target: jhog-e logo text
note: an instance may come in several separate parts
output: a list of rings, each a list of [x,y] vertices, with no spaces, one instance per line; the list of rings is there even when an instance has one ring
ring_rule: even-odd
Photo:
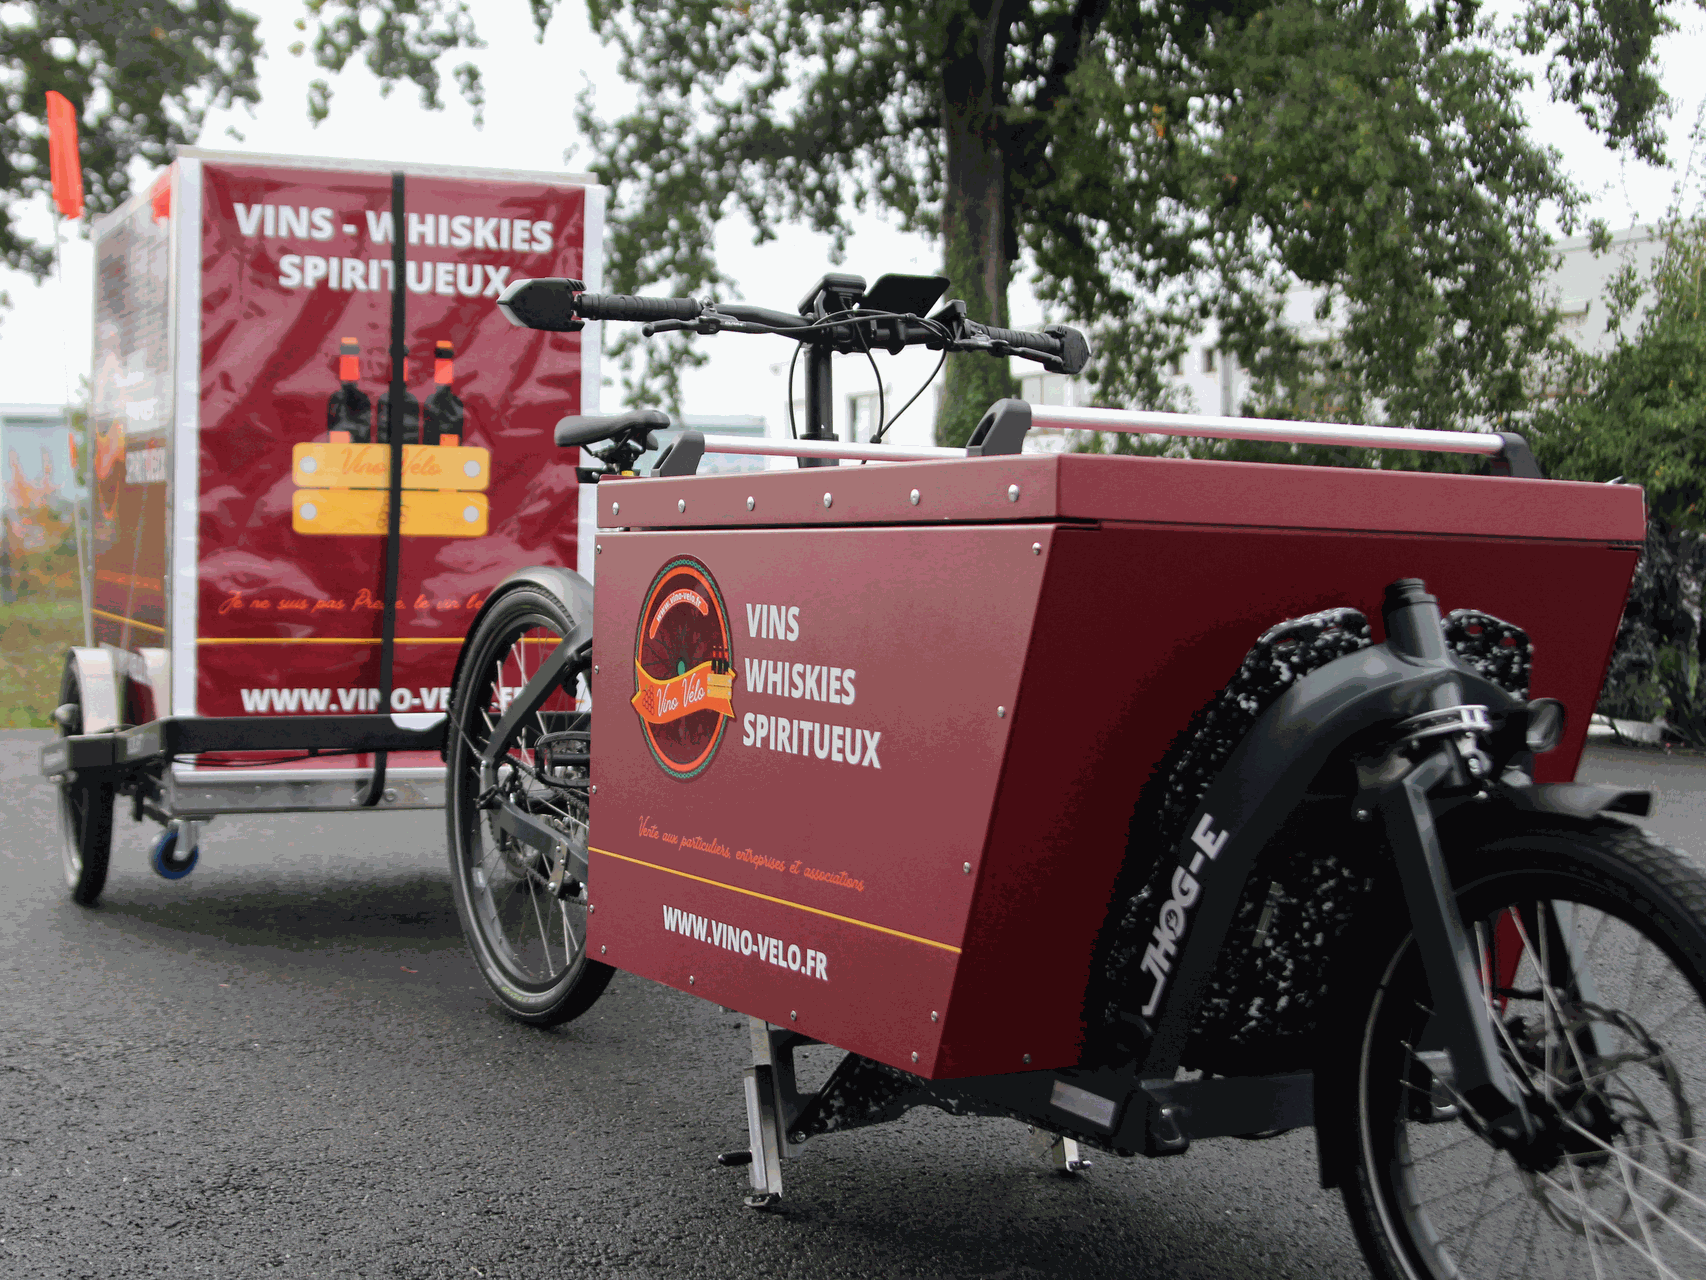
[[[1172,959],[1188,926],[1189,912],[1200,896],[1201,886],[1199,878],[1205,859],[1215,859],[1228,840],[1230,832],[1213,830],[1213,815],[1204,813],[1190,839],[1195,851],[1188,866],[1179,866],[1174,871],[1171,883],[1171,896],[1160,910],[1151,945],[1146,948],[1140,966],[1141,971],[1151,974],[1156,980],[1151,996],[1141,1011],[1145,1017],[1153,1017],[1170,979]]]
[[[636,690],[632,702],[653,757],[665,772],[682,781],[694,778],[709,766],[734,715],[731,701],[733,680],[730,650],[731,631],[720,591],[706,566],[694,557],[680,556],[667,563],[652,582],[641,611],[635,645]]]

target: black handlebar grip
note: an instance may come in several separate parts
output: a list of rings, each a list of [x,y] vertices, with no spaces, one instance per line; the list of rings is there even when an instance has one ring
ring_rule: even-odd
[[[1080,331],[1064,326],[1051,326],[1043,333],[987,327],[982,330],[992,339],[1006,344],[1011,347],[1054,358],[1066,374],[1075,375],[1087,365],[1090,355],[1089,344]]]
[[[1049,335],[1027,331],[1014,330],[989,326],[984,326],[982,331],[995,341],[1001,342],[1013,347],[1034,351],[1044,355],[1057,356],[1061,353],[1059,340]]]
[[[703,309],[701,303],[693,299],[581,293],[575,302],[575,310],[580,317],[590,320],[629,321],[644,322],[673,319],[690,320],[698,318]]]

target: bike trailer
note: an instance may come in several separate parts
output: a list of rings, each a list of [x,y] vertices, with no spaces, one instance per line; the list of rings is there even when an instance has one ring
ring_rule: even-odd
[[[408,165],[403,226],[394,223],[393,165],[185,150],[148,190],[96,225],[91,646],[72,651],[66,689],[84,734],[160,721],[158,732],[125,746],[129,760],[164,758],[147,806],[170,818],[239,811],[348,807],[374,774],[376,748],[392,751],[378,805],[434,808],[444,801],[438,738],[458,646],[488,592],[514,567],[543,560],[574,566],[583,558],[575,455],[552,447],[549,429],[562,414],[597,406],[599,333],[544,334],[511,327],[495,304],[510,282],[533,275],[599,276],[604,191],[584,176]],[[387,556],[392,350],[404,349],[399,521]],[[401,237],[406,328],[392,332],[396,238]],[[326,754],[269,766],[252,753],[305,749]],[[388,655],[385,612],[394,614],[394,651]]]

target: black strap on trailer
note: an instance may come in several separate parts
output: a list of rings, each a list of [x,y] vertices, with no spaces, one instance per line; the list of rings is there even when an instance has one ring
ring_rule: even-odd
[[[391,205],[392,235],[391,370],[387,432],[389,467],[380,664],[380,714],[389,713],[393,689],[400,549],[400,518],[405,413],[407,340],[406,336],[405,175],[399,171],[392,173]],[[373,776],[357,807],[374,807],[383,795],[389,754],[383,750],[376,753]]]

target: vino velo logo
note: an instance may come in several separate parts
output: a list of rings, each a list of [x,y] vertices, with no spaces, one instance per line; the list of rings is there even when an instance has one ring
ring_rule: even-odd
[[[631,700],[653,758],[668,775],[686,781],[696,777],[710,765],[734,716],[732,693],[731,630],[723,597],[707,566],[692,556],[676,556],[662,567],[644,597],[635,642],[635,692]]]

